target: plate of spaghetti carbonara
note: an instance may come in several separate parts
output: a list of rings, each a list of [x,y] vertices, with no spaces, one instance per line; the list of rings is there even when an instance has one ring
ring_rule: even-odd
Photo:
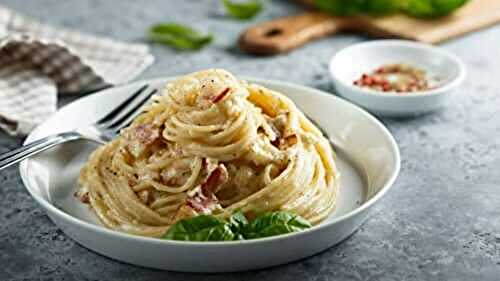
[[[335,244],[348,236],[365,220],[371,207],[392,185],[399,170],[399,152],[394,140],[386,128],[366,112],[347,102],[317,90],[286,83],[254,79],[242,79],[222,69],[207,69],[175,78],[153,80],[146,82],[159,90],[134,120],[107,144],[97,145],[82,141],[69,143],[22,163],[20,169],[26,187],[54,221],[71,237],[86,247],[116,259],[140,265],[173,270],[207,272],[246,270],[283,263],[310,255]],[[27,142],[49,134],[87,124],[97,119],[141,83],[137,83],[103,91],[81,99],[65,107],[31,134]],[[222,257],[229,254],[235,257],[229,261]]]

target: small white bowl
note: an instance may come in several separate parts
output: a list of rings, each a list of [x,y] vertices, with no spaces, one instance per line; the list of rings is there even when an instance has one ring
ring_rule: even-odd
[[[395,117],[402,116],[414,116],[434,111],[441,108],[445,105],[447,97],[462,83],[466,75],[465,65],[458,57],[440,48],[430,45],[402,40],[378,40],[350,46],[340,51],[331,59],[329,68],[338,94],[378,115]],[[357,86],[352,84],[364,73],[370,73],[382,65],[396,63],[403,63],[413,65],[426,71],[427,75],[432,77],[436,76],[440,77],[437,87],[430,90],[410,93],[381,92]]]

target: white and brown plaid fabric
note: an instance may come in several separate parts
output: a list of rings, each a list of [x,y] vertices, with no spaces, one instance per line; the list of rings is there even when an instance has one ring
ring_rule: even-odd
[[[138,75],[154,61],[147,46],[143,44],[131,44],[85,34],[61,28],[55,28],[25,17],[7,8],[0,6],[0,127],[11,134],[26,134],[36,125],[44,120],[56,111],[57,93],[76,93],[98,88],[105,85],[113,85],[130,81]]]

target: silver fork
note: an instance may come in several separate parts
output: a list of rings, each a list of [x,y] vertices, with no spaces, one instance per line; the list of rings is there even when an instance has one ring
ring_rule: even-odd
[[[123,128],[128,125],[137,114],[142,107],[157,90],[155,89],[147,91],[149,85],[144,85],[103,117],[96,122],[88,126],[65,132],[60,133],[43,138],[6,153],[0,154],[0,170],[25,159],[62,143],[79,139],[84,139],[100,143],[102,144],[111,140]]]

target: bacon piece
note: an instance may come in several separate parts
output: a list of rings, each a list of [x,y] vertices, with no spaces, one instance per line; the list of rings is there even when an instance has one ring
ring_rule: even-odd
[[[219,164],[210,174],[204,183],[202,184],[201,189],[203,195],[208,196],[213,195],[218,189],[218,188],[228,180],[228,173],[226,168],[223,164]]]
[[[282,140],[278,137],[275,138],[275,139],[271,141],[271,144],[277,148],[281,147],[280,146],[280,140]]]
[[[153,144],[160,139],[160,129],[156,126],[152,124],[141,124],[132,128],[126,133],[125,138],[128,142],[127,147],[131,154],[137,157],[143,153],[145,149]]]
[[[293,134],[288,136],[284,138],[285,142],[288,146],[292,146],[296,144],[297,144],[298,140],[298,138],[296,134]]]
[[[140,142],[146,146],[153,144],[160,136],[159,128],[152,124],[140,124],[134,128],[134,135]]]
[[[83,188],[76,190],[73,195],[79,199],[82,203],[86,204],[90,203],[90,198],[89,193],[85,187],[81,187]]]
[[[206,213],[212,210],[215,206],[217,202],[214,198],[210,197],[195,196],[186,199],[186,205],[190,207],[199,213]]]
[[[218,94],[212,97],[211,100],[214,103],[216,103],[220,101],[229,93],[231,89],[230,87],[227,87]]]
[[[292,146],[298,143],[298,138],[296,134],[292,134],[282,138],[277,137],[275,140],[271,141],[271,144],[276,147],[280,149],[284,149]]]
[[[269,123],[270,128],[271,128],[276,136],[275,138],[271,140],[271,144],[276,147],[280,149],[282,148],[283,144],[283,139],[284,139],[283,135],[287,135],[285,131],[289,112],[287,111],[277,115],[277,116],[271,119]]]
[[[224,184],[228,179],[228,174],[227,170],[223,164],[219,164],[209,175],[206,180],[196,192],[193,196],[188,197],[186,200],[186,204],[198,212],[204,213],[208,213],[214,209],[217,205],[218,201],[214,194],[217,192],[218,188]]]
[[[280,131],[273,125],[275,124],[270,124],[270,127],[273,131],[275,135],[275,137],[272,141],[271,139],[271,144],[276,147],[279,148],[280,143],[281,135]]]
[[[77,193],[76,195],[81,202],[85,204],[89,204],[90,203],[90,199],[89,194],[88,192],[86,192],[79,194]]]

